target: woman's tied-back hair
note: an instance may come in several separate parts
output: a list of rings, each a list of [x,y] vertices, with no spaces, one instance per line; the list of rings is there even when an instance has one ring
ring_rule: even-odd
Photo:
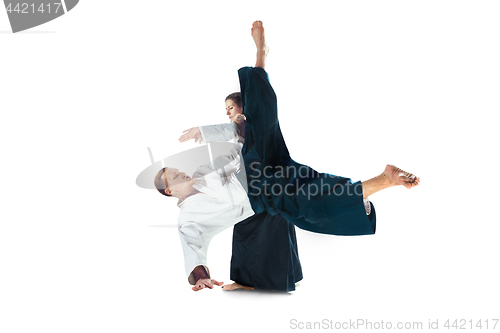
[[[167,168],[165,167],[166,168],[162,168],[156,175],[154,181],[155,186],[158,191],[162,194],[170,197],[171,195],[165,193],[165,189],[167,188],[167,184],[166,180],[160,179]]]
[[[241,94],[240,92],[236,92],[231,94],[226,97],[225,101],[229,100],[227,99],[233,100],[234,104],[235,102],[240,108],[241,106]]]

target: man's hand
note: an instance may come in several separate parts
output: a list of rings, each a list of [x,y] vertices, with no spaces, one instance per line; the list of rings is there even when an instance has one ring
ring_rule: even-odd
[[[221,286],[223,285],[223,282],[219,282],[213,279],[206,278],[208,279],[199,279],[196,283],[192,289],[194,291],[198,291],[203,289],[206,287],[210,289],[213,289],[214,285]]]
[[[246,118],[243,114],[239,114],[235,117],[237,118],[234,120],[237,124],[241,126],[242,125],[244,125],[244,123],[246,119]]]
[[[185,142],[190,140],[194,138],[196,144],[201,137],[201,133],[198,127],[194,127],[184,131],[182,132],[186,134],[181,135],[181,136],[179,139],[180,142]]]
[[[234,120],[238,126],[240,130],[240,133],[242,137],[245,137],[245,124],[246,118],[243,114],[239,114],[235,117],[237,118]]]

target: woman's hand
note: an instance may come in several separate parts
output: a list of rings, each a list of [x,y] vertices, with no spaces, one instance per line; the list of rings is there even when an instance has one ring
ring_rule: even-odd
[[[184,133],[179,139],[180,142],[184,142],[188,141],[192,139],[195,139],[195,143],[196,143],[200,140],[201,142],[201,133],[198,127],[194,127],[184,131],[182,132]]]

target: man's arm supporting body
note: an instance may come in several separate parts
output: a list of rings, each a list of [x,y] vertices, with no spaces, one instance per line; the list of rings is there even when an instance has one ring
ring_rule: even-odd
[[[210,278],[207,261],[207,254],[209,245],[212,238],[217,234],[254,214],[248,199],[239,202],[236,196],[232,197],[234,202],[229,202],[224,195],[217,198],[204,193],[200,193],[188,198],[180,205],[181,211],[179,218],[179,234],[184,255],[185,268],[189,283],[195,285],[192,289],[196,291],[207,287],[211,288],[215,285],[221,285],[223,284]],[[236,186],[242,186],[238,184],[231,183],[223,186],[232,186],[232,192],[236,192]]]
[[[245,190],[235,176],[240,167],[241,158],[240,153],[242,144],[239,139],[239,135],[236,124],[226,124],[203,127],[203,142],[213,142],[228,139],[237,139],[231,150],[224,155],[217,156],[211,163],[198,168],[192,178],[202,180],[192,186],[201,193],[188,198],[178,206],[181,210],[179,217],[179,233],[184,254],[186,270],[190,284],[195,285],[192,289],[195,291],[223,284],[210,278],[210,273],[207,266],[207,252],[209,243],[214,235],[254,214],[252,210]]]
[[[196,266],[192,273],[196,282],[196,283],[192,288],[192,290],[197,291],[198,291],[207,287],[212,290],[214,285],[221,286],[222,286],[224,282],[219,282],[214,279],[211,279],[209,274],[207,271],[205,266]]]

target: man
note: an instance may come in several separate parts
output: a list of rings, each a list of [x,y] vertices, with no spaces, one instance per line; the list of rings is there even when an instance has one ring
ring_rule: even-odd
[[[211,278],[207,263],[207,253],[209,244],[213,236],[227,228],[254,215],[245,190],[237,179],[235,173],[239,170],[240,162],[239,152],[241,146],[236,145],[228,155],[220,156],[210,164],[199,167],[191,178],[176,168],[164,168],[159,171],[154,180],[156,187],[161,194],[177,198],[180,210],[179,219],[179,232],[185,260],[185,267],[189,283],[195,285],[192,289],[196,291],[206,287],[211,288],[215,285],[221,286],[223,283]]]

